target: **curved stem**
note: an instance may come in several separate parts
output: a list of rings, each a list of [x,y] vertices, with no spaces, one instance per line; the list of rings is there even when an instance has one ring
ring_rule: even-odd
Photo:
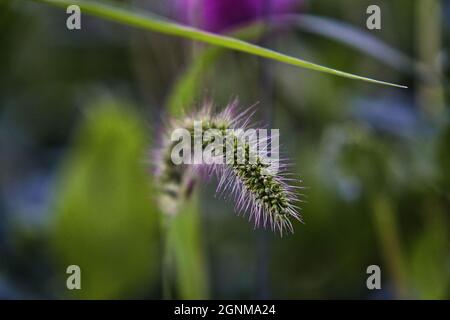
[[[395,211],[386,195],[381,194],[376,196],[373,203],[373,214],[376,233],[379,239],[381,251],[391,277],[394,284],[397,298],[405,298],[407,294],[405,268],[396,218]]]
[[[162,218],[162,229],[164,242],[163,245],[162,270],[161,269],[162,279],[162,295],[163,299],[168,300],[172,299],[172,280],[173,268],[172,270],[173,263],[173,259],[171,247],[170,234],[171,217],[164,215]]]

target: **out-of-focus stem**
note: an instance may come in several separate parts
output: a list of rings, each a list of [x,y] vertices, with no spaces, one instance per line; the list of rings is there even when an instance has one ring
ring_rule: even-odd
[[[173,253],[171,249],[170,238],[170,230],[171,218],[164,215],[162,218],[162,229],[163,245],[162,268],[161,272],[162,278],[162,295],[163,299],[168,300],[172,299],[172,279],[171,281],[173,270]]]
[[[418,79],[418,83],[417,100],[424,113],[430,117],[439,120],[441,115],[444,110],[444,92],[441,81],[442,77],[442,66],[440,62],[440,51],[442,48],[442,11],[440,0],[421,0],[416,2],[416,19],[417,17],[416,30],[417,35],[416,42],[416,48],[418,59],[426,69],[429,78],[425,82]]]
[[[406,298],[407,294],[406,281],[406,273],[399,236],[395,212],[389,199],[386,195],[380,194],[373,199],[373,211],[374,223],[381,251],[395,288],[396,298]]]

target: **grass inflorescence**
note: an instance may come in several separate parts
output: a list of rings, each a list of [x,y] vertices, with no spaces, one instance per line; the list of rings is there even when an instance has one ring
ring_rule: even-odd
[[[248,110],[236,115],[237,102],[233,102],[223,111],[217,115],[213,114],[211,105],[207,104],[201,111],[180,120],[172,120],[167,127],[155,159],[156,169],[156,175],[160,183],[160,205],[165,212],[172,214],[178,213],[179,206],[190,193],[197,178],[208,178],[215,175],[218,180],[217,193],[225,199],[234,198],[236,211],[243,214],[248,213],[249,219],[254,221],[255,227],[262,225],[264,227],[270,226],[272,230],[278,230],[282,235],[285,230],[294,231],[290,218],[302,221],[297,204],[299,200],[299,192],[298,180],[290,178],[286,171],[287,167],[282,160],[276,159],[278,162],[277,171],[271,170],[274,161],[260,152],[252,154],[253,150],[259,150],[261,141],[246,141],[240,133],[230,133],[230,129],[243,129],[241,132],[248,128],[252,113]],[[182,128],[194,135],[196,121],[201,123],[202,132],[212,129],[217,131],[225,138],[223,144],[214,151],[225,161],[219,164],[188,164],[177,165],[172,162],[171,153],[177,142],[171,141],[171,132],[177,128]],[[202,150],[213,144],[213,140],[202,135]],[[231,146],[232,157],[225,159],[227,152],[226,146]]]

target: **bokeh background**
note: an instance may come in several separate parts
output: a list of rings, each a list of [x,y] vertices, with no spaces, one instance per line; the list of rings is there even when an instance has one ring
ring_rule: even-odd
[[[69,31],[66,27],[66,11],[33,1],[1,0],[0,5],[0,299],[221,298],[331,299],[336,298],[387,299],[449,299],[450,266],[449,225],[450,201],[449,43],[450,2],[434,0],[346,0],[274,1],[271,11],[245,7],[246,1],[207,0],[197,8],[194,1],[120,1],[126,5],[218,32],[230,32],[272,49],[338,69],[409,86],[399,89],[335,77],[192,42],[136,29],[82,14],[82,30]],[[306,224],[295,224],[295,234],[284,237],[262,230],[254,230],[251,224],[233,212],[233,203],[214,198],[215,181],[200,185],[167,229],[157,205],[158,186],[150,171],[149,157],[164,119],[199,105],[206,97],[214,100],[219,110],[236,96],[244,109],[259,101],[256,118],[280,130],[283,149],[294,165],[292,169],[303,181],[302,211]],[[383,289],[370,291],[366,286],[366,268],[373,264],[381,266]],[[367,6],[377,3],[382,11],[382,30],[366,30]],[[66,268],[73,263],[82,269],[82,290],[66,289]],[[214,9],[213,3],[228,2],[222,9]],[[290,18],[280,23],[277,16],[288,13]],[[261,20],[268,28],[251,28]]]

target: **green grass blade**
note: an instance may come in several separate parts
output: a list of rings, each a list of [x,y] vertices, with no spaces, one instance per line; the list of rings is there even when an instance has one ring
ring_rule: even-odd
[[[139,12],[135,10],[120,6],[111,2],[102,2],[91,0],[35,0],[37,1],[59,6],[64,7],[71,5],[77,5],[81,8],[82,12],[100,17],[120,23],[165,34],[181,37],[251,54],[265,58],[304,68],[352,79],[401,88],[407,88],[405,86],[377,80],[348,73],[316,64],[268,49],[240,40],[230,37],[207,32],[191,27],[178,24],[152,14]]]

